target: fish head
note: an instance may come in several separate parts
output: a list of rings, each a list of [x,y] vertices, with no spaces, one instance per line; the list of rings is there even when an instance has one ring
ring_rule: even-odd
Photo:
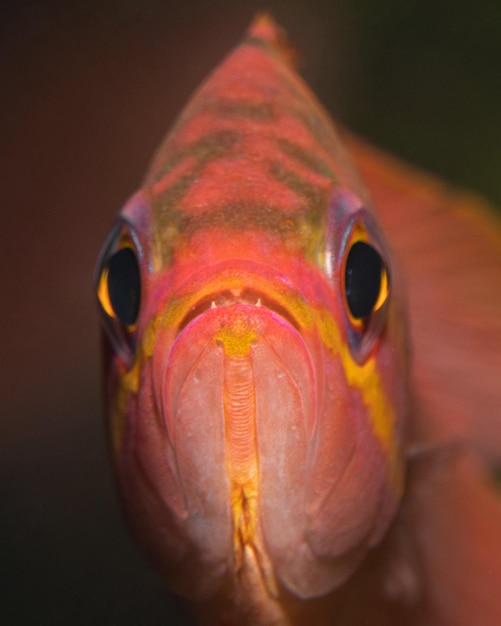
[[[143,189],[124,207],[98,261],[97,290],[107,347],[106,392],[110,440],[120,494],[129,524],[172,590],[197,604],[223,595],[310,599],[338,590],[360,564],[369,549],[380,542],[393,519],[401,497],[404,473],[404,431],[408,407],[405,315],[398,272],[361,186],[341,155],[336,135],[299,79],[266,49],[251,42],[234,53],[196,96],[161,149]],[[228,117],[214,129],[214,105],[229,91],[237,63],[248,69],[250,84],[239,85],[238,100],[220,105]],[[333,149],[317,160],[302,140],[321,123]],[[308,125],[289,104],[293,86],[299,103],[310,108]],[[293,121],[298,127],[298,145],[289,139]]]

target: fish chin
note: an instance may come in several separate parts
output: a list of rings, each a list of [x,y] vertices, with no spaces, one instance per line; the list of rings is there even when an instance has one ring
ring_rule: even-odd
[[[351,515],[353,498],[338,497],[331,479],[318,474],[317,463],[324,467],[351,485],[360,477],[360,471],[349,472],[353,459],[357,459],[353,422],[345,411],[349,399],[343,379],[330,368],[328,386],[324,369],[326,353],[313,332],[299,332],[292,316],[263,305],[264,296],[253,302],[215,298],[192,308],[175,332],[159,328],[151,361],[154,402],[158,415],[146,436],[153,442],[162,441],[161,458],[153,453],[149,443],[138,449],[137,458],[160,507],[142,519],[137,500],[144,495],[128,493],[129,507],[140,523],[139,535],[151,535],[149,551],[167,576],[170,586],[183,597],[199,602],[224,593],[255,604],[265,595],[273,603],[279,597],[311,598],[327,594],[344,582],[362,558],[373,521],[372,516],[343,536],[344,517]],[[152,398],[145,398],[141,413],[151,412]],[[326,441],[331,441],[328,463],[322,461]],[[342,508],[334,516],[330,512],[339,500]],[[159,537],[154,535],[159,527],[170,529]],[[321,488],[330,484],[328,493],[320,497]],[[326,394],[333,393],[337,399],[326,399]],[[378,496],[378,484],[370,486]]]
[[[182,531],[199,552],[203,562],[224,562],[227,569],[237,574],[244,568],[244,556],[251,549],[260,568],[269,594],[276,594],[276,584],[269,561],[275,551],[294,550],[303,535],[306,523],[305,484],[309,443],[314,424],[316,393],[315,373],[308,348],[301,334],[283,317],[263,305],[236,304],[211,307],[198,315],[182,328],[165,358],[163,349],[154,354],[155,396],[159,398],[169,443],[173,451],[172,469],[176,474],[185,512]],[[277,523],[282,527],[279,544],[274,529]]]

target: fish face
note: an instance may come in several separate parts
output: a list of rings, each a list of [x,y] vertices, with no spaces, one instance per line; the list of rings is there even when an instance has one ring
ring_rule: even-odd
[[[310,93],[278,57],[277,49],[254,28],[249,41],[236,51],[198,93],[161,150],[143,190],[130,200],[105,246],[98,265],[97,288],[108,348],[106,370],[108,411],[113,455],[121,498],[132,529],[175,593],[199,603],[221,596],[235,598],[235,603],[317,598],[340,588],[370,549],[379,542],[390,524],[400,500],[403,480],[403,436],[408,403],[404,315],[397,272],[363,192],[340,150],[337,137]],[[237,67],[247,69],[248,83],[239,84],[240,107],[227,105]],[[303,145],[285,138],[293,123],[302,131]],[[273,111],[277,131],[272,132],[265,111]],[[224,97],[226,118],[213,109]]]

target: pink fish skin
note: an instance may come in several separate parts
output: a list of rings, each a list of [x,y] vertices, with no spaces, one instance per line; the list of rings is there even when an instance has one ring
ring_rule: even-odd
[[[231,616],[250,615],[259,620],[284,619],[290,604],[330,594],[340,587],[360,563],[368,549],[378,544],[392,521],[402,493],[404,428],[408,407],[405,326],[398,274],[360,185],[323,110],[286,61],[278,29],[268,18],[258,18],[244,41],[211,76],[193,98],[160,149],[143,188],[125,207],[100,259],[99,300],[112,349],[107,367],[108,406],[112,445],[119,488],[129,522],[174,591],[192,601],[222,607]],[[375,268],[367,310],[353,312],[348,302],[348,275],[356,261],[347,258],[367,249]],[[121,308],[128,296],[136,306],[140,289],[139,312]],[[355,291],[367,289],[355,266]],[[140,286],[129,286],[130,271]]]
[[[416,624],[453,625],[475,612],[475,602],[463,602],[461,611],[449,609],[459,577],[444,578],[449,597],[436,593],[437,571],[444,573],[449,550],[459,549],[440,520],[452,520],[458,511],[464,528],[477,528],[477,522],[453,502],[436,521],[428,506],[438,507],[450,472],[452,484],[469,485],[469,494],[481,504],[491,497],[477,462],[465,452],[444,450],[432,417],[429,423],[420,417],[421,392],[410,398],[405,295],[401,275],[372,210],[369,198],[325,112],[291,67],[280,30],[268,17],[257,17],[246,38],[198,90],[163,143],[141,190],[125,205],[98,262],[98,298],[105,332],[107,409],[112,451],[121,500],[129,525],[172,591],[191,602],[200,624]],[[364,146],[348,140],[379,204],[398,184],[390,166],[387,187],[384,176],[372,180]],[[424,442],[441,450],[409,460],[410,450]],[[496,604],[484,611],[485,626],[496,613]],[[382,216],[391,233],[393,223],[389,210]],[[489,505],[497,516],[495,497]],[[412,197],[403,183],[403,197]]]

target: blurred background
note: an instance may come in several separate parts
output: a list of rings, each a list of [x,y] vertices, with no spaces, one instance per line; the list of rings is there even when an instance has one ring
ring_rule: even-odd
[[[33,624],[158,625],[185,623],[124,530],[115,497],[102,426],[97,318],[92,284],[93,262],[119,207],[138,186],[155,148],[195,87],[241,37],[256,9],[270,9],[300,53],[300,70],[330,112],[346,126],[392,152],[458,185],[476,190],[501,206],[501,3],[497,0],[458,1],[368,0],[210,1],[113,0],[37,1],[19,0],[0,4],[0,137],[2,292],[1,306],[2,352],[0,384],[0,624]]]

